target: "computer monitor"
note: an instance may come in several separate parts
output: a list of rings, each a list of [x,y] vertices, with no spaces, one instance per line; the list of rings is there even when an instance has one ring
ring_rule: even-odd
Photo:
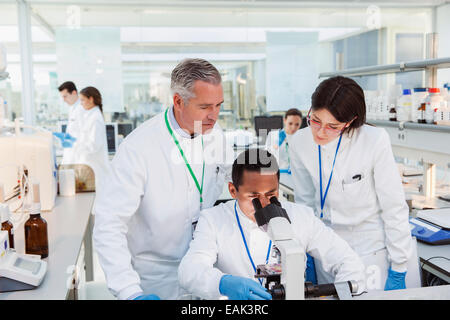
[[[264,145],[267,137],[267,134],[272,130],[276,130],[284,128],[283,127],[283,116],[279,115],[274,115],[276,116],[255,116],[254,119],[254,124],[257,137],[261,137],[260,143]]]
[[[123,136],[124,139],[128,134],[129,134],[132,132],[133,128],[133,124],[131,123],[117,123],[118,127],[118,134]]]
[[[115,153],[117,151],[118,143],[118,127],[117,123],[107,123],[106,126],[106,133],[107,139],[108,153],[111,154]]]
[[[63,133],[65,133],[67,128],[67,122],[60,122],[60,131]]]

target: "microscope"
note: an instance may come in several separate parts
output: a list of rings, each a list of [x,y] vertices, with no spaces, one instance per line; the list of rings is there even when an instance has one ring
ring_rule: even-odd
[[[255,211],[255,219],[259,227],[267,233],[273,242],[275,247],[275,252],[278,258],[278,264],[258,265],[255,278],[265,278],[265,287],[271,293],[273,300],[303,300],[306,298],[312,298],[324,296],[338,296],[339,299],[352,299],[352,293],[356,293],[358,289],[356,281],[351,281],[319,285],[314,285],[310,282],[305,282],[304,273],[305,275],[306,255],[305,248],[303,248],[295,238],[290,219],[286,211],[276,197],[270,198],[270,204],[263,208],[258,198],[252,200]]]

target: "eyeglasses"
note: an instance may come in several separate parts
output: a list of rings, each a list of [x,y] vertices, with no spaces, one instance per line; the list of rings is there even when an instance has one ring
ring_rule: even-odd
[[[311,109],[310,109],[306,118],[308,126],[316,130],[320,130],[322,128],[322,124],[319,122],[311,119],[310,117],[310,113]],[[329,128],[331,127],[326,126],[325,125],[324,130],[327,135],[336,136],[342,133],[345,128],[345,126],[341,129]]]

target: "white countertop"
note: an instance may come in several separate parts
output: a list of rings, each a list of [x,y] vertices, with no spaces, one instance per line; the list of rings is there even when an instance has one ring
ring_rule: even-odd
[[[49,257],[43,260],[48,261],[47,272],[45,277],[39,287],[33,290],[12,292],[4,293],[0,293],[0,300],[66,300],[69,290],[67,283],[70,282],[71,276],[70,267],[75,266],[78,258],[86,230],[95,196],[95,193],[78,193],[72,197],[57,197],[54,209],[49,212],[45,212],[41,214],[48,223]],[[24,228],[22,223],[15,232],[15,248],[18,253],[24,253]]]

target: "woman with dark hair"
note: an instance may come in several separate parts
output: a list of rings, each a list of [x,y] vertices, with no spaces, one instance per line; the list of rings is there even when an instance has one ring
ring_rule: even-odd
[[[82,113],[79,136],[74,145],[75,163],[80,164],[87,164],[92,168],[95,174],[96,189],[97,191],[100,184],[107,171],[109,162],[108,157],[106,131],[105,123],[102,112],[102,98],[100,93],[95,87],[87,87],[80,91],[80,98],[81,104],[86,111]]]
[[[280,171],[290,173],[289,144],[289,140],[292,135],[299,129],[302,122],[302,112],[295,108],[292,108],[285,112],[284,119],[284,128],[280,130],[274,130],[270,131],[267,137],[266,142],[266,149],[270,152],[275,155],[277,160],[279,163]]]
[[[324,80],[316,89],[312,96],[312,105],[307,117],[308,128],[300,129],[291,140],[290,151],[291,167],[294,184],[295,201],[313,207],[317,215],[330,227],[349,243],[352,248],[359,254],[367,267],[374,264],[379,267],[380,277],[378,286],[371,284],[369,289],[382,289],[389,290],[405,288],[405,281],[407,270],[415,275],[416,270],[408,264],[412,251],[412,243],[408,218],[409,212],[400,177],[391,148],[389,137],[385,130],[365,124],[366,110],[363,90],[354,80],[339,76]],[[333,282],[332,276],[323,272],[319,262],[316,269],[318,282]]]

